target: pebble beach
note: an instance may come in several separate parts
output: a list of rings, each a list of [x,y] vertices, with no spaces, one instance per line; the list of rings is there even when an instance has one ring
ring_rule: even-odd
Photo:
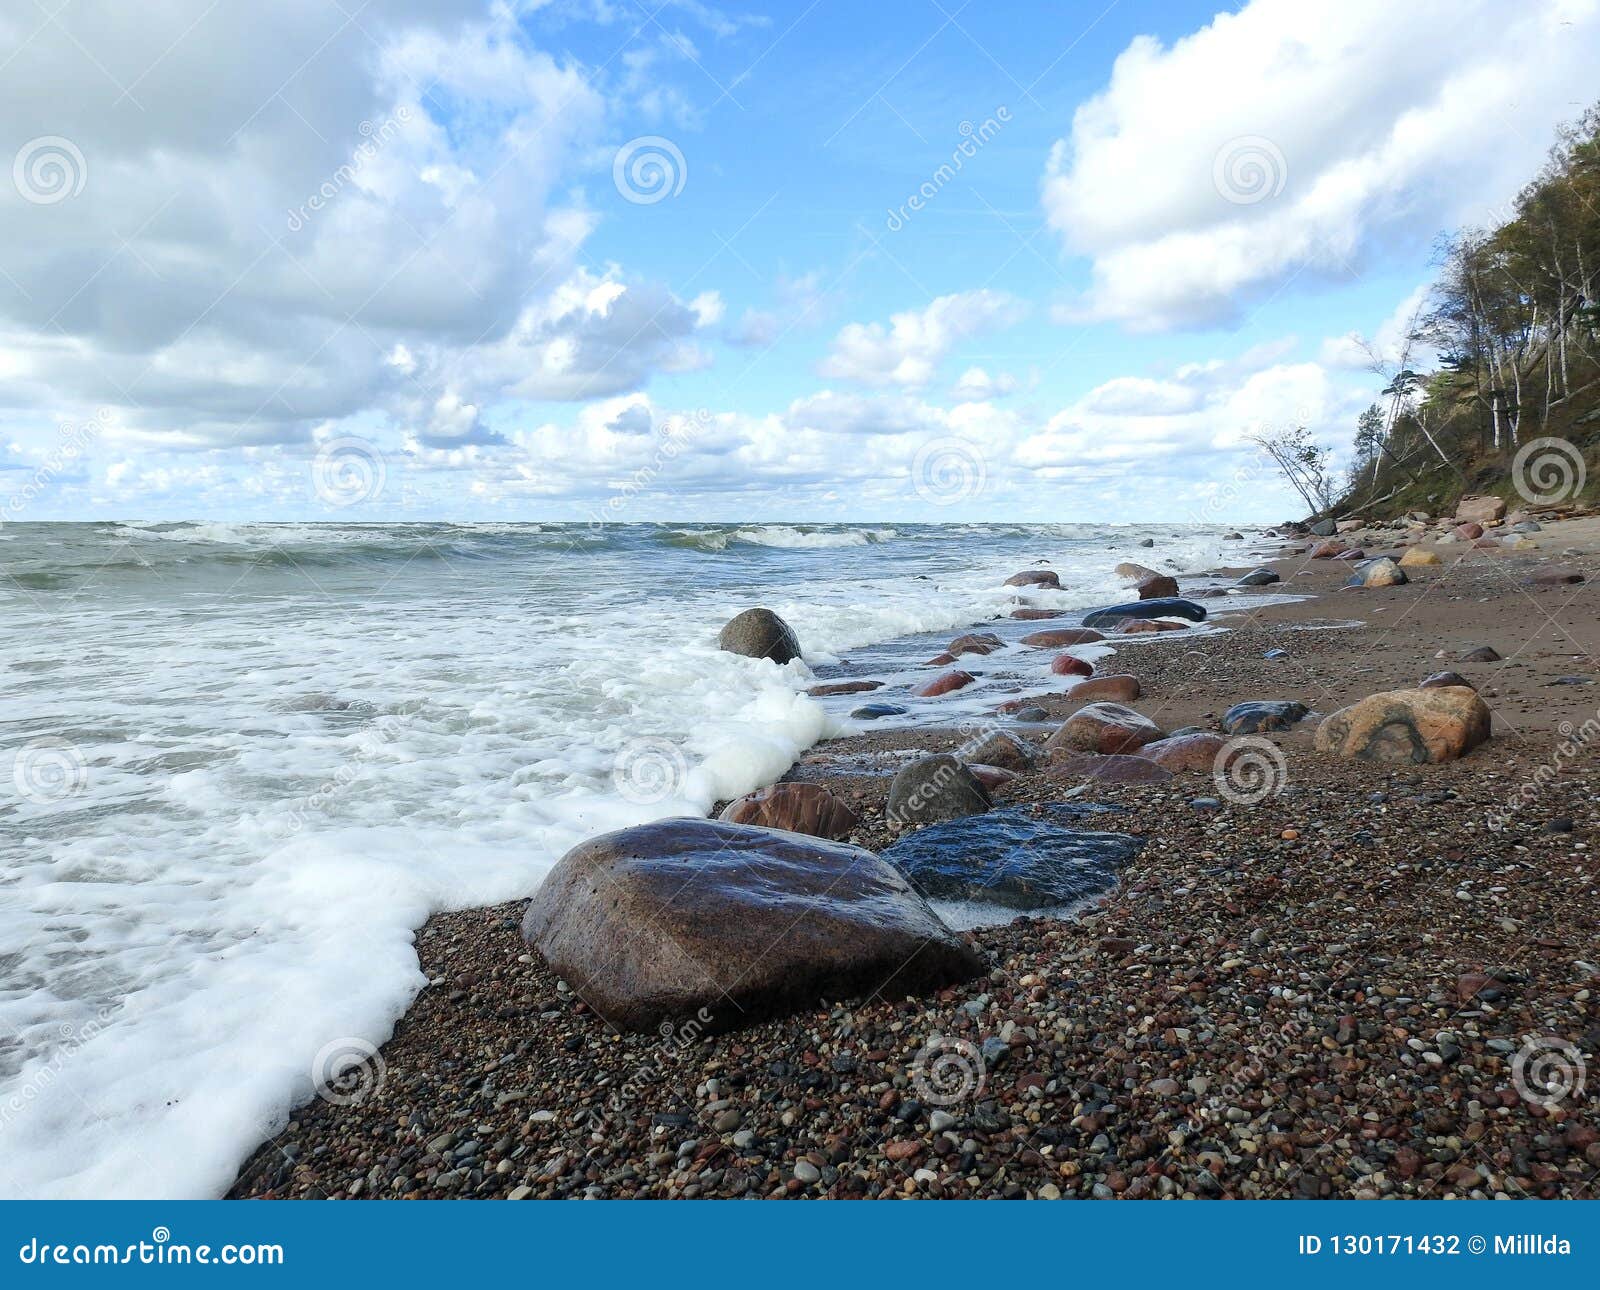
[[[1217,572],[1217,588],[1257,567],[1278,573],[1285,596],[1235,610],[1221,593],[1204,598],[1210,628],[1110,636],[1093,674],[1137,677],[1135,710],[1162,730],[1212,730],[1238,702],[1298,701],[1310,715],[1264,732],[1266,788],[1219,784],[1207,770],[1177,769],[1158,782],[1122,782],[1037,754],[1084,700],[1061,687],[1017,694],[1005,716],[1026,761],[989,781],[995,807],[1029,815],[1069,802],[1106,806],[1106,825],[1143,843],[1109,888],[1064,917],[1028,915],[959,932],[988,970],[925,994],[819,999],[810,1007],[724,1031],[683,1018],[649,1031],[616,1032],[521,937],[526,901],[433,916],[415,938],[427,984],[379,1053],[339,1093],[308,1102],[246,1161],[230,1195],[260,1198],[1071,1198],[1594,1197],[1600,1172],[1591,1065],[1600,1048],[1600,875],[1591,849],[1596,781],[1587,755],[1600,703],[1595,577],[1600,574],[1600,521],[1549,514],[1517,540],[1508,518],[1463,539],[1449,521],[1348,528],[1339,541],[1362,555],[1432,551],[1400,584],[1345,587],[1357,558],[1313,557],[1318,538],[1252,535],[1254,561]],[[1488,741],[1438,764],[1349,760],[1317,746],[1326,715],[1446,669],[1456,672],[1493,714]],[[907,833],[887,811],[891,783],[908,758],[963,749],[972,733],[954,724],[862,732],[814,745],[783,778],[825,787],[856,815],[849,842],[879,852]],[[1006,636],[1053,624],[1008,619],[971,626]]]

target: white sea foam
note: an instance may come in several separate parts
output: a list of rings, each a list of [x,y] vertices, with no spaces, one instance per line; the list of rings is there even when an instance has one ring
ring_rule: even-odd
[[[0,878],[0,1196],[208,1196],[225,1190],[242,1158],[313,1092],[313,1058],[332,1040],[383,1042],[423,982],[411,934],[430,913],[528,896],[567,847],[598,832],[671,814],[696,813],[781,775],[801,750],[840,726],[836,711],[805,697],[807,664],[777,666],[716,651],[715,631],[733,611],[763,602],[788,618],[816,666],[895,637],[967,627],[1007,611],[1016,593],[1004,575],[1048,557],[1067,589],[1026,592],[1037,603],[1080,606],[1120,596],[1109,566],[1135,552],[1045,529],[944,541],[937,532],[847,529],[784,532],[840,540],[764,547],[770,571],[713,576],[735,558],[658,545],[647,533],[626,534],[581,559],[565,546],[528,547],[469,569],[408,563],[371,572],[269,566],[241,593],[233,568],[215,586],[154,580],[136,594],[116,585],[5,599],[6,755],[25,771],[48,739],[68,778],[0,802],[7,835]],[[282,526],[210,525],[165,530],[166,541],[224,545],[281,541]],[[78,536],[33,526],[37,557],[91,567],[101,549]],[[381,528],[296,526],[296,541],[381,543]],[[1161,552],[1196,566],[1217,560],[1216,538],[1189,534]],[[139,528],[94,539],[111,553]],[[980,702],[955,695],[946,717]]]

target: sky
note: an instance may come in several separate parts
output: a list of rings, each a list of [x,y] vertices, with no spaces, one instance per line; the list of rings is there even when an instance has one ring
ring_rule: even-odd
[[[0,522],[78,519],[1037,521],[1268,523],[1303,511],[1249,440],[1300,423],[1340,453],[1379,388],[1367,351],[1390,360],[1426,293],[1442,234],[1500,222],[1565,122],[1589,104],[1600,47],[1600,0],[1255,1],[1218,13],[1213,4],[903,0],[724,5],[706,0],[288,0],[246,7],[207,0],[4,0],[0,19],[0,218]]]

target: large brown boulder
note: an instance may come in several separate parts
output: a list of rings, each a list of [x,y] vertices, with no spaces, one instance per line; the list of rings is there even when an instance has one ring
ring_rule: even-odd
[[[1167,783],[1173,779],[1172,771],[1153,761],[1136,755],[1103,755],[1081,752],[1060,754],[1052,758],[1048,772],[1054,777],[1085,781],[1099,785],[1139,785]]]
[[[1504,518],[1506,511],[1506,503],[1502,498],[1487,496],[1463,496],[1457,504],[1455,515],[1457,522],[1471,522],[1481,525],[1489,524]]]
[[[763,608],[752,608],[737,615],[724,626],[718,638],[718,646],[722,650],[749,657],[770,659],[781,665],[801,656],[801,649],[795,634],[786,622],[773,611]]]
[[[1314,740],[1319,750],[1346,758],[1383,762],[1433,763],[1457,759],[1490,737],[1490,710],[1473,689],[1462,685],[1390,691],[1374,694],[1328,716],[1319,726]]]
[[[948,929],[893,865],[860,848],[787,833],[696,819],[669,819],[600,836],[566,853],[536,894],[523,921],[523,936],[602,1020],[622,1029],[647,1031],[680,1018],[693,1018],[707,1030],[725,1030],[764,1017],[816,1006],[819,999],[921,993],[973,977],[988,968],[983,959]]]
[[[1082,701],[1107,700],[1119,703],[1131,703],[1141,697],[1141,687],[1138,678],[1130,674],[1108,674],[1084,681],[1072,687],[1070,693],[1072,698]]]
[[[1196,771],[1209,773],[1214,770],[1217,758],[1230,741],[1219,735],[1208,732],[1172,736],[1146,744],[1137,750],[1135,755],[1153,761],[1171,771]]]
[[[916,697],[937,697],[953,692],[973,683],[976,679],[971,673],[957,669],[941,673],[913,689],[909,692]]]
[[[1476,522],[1462,522],[1454,526],[1450,532],[1457,538],[1466,541],[1476,541],[1483,538],[1484,532],[1482,525]]]
[[[1168,632],[1189,629],[1188,623],[1160,619],[1126,620],[1118,628],[1118,634],[1143,634]]]
[[[1071,628],[1050,629],[1034,632],[1022,637],[1020,643],[1025,646],[1036,648],[1062,648],[1076,645],[1104,641],[1104,634],[1095,629],[1083,627],[1069,627]]]
[[[987,791],[960,760],[947,752],[921,757],[901,768],[890,783],[886,814],[890,824],[903,826],[926,824],[985,812],[993,805]]]
[[[731,823],[771,829],[778,829],[834,840],[845,840],[861,825],[860,819],[850,807],[826,788],[817,784],[795,782],[771,785],[732,802],[720,813],[719,819]]]
[[[1333,539],[1329,539],[1320,542],[1313,546],[1308,554],[1310,559],[1324,559],[1337,557],[1350,549],[1346,543]]]
[[[1059,575],[1049,570],[1030,570],[1017,573],[1006,579],[1003,585],[1010,586],[1040,586],[1050,588],[1060,588]]]
[[[813,697],[823,697],[866,692],[881,688],[885,683],[880,680],[857,680],[837,682],[823,683],[808,688],[807,694]]]
[[[1115,702],[1094,702],[1080,709],[1068,719],[1044,745],[1053,762],[1059,754],[1082,752],[1106,754],[1127,753],[1161,738],[1162,733],[1155,723],[1133,709]]]
[[[1114,572],[1119,577],[1134,583],[1142,582],[1150,578],[1162,576],[1157,571],[1138,563],[1132,562],[1121,562],[1115,566]]]
[[[1027,607],[1012,610],[1010,617],[1017,620],[1046,620],[1064,616],[1066,611],[1062,610]]]
[[[1155,574],[1138,582],[1136,589],[1139,600],[1176,597],[1180,593],[1177,581],[1169,575]]]

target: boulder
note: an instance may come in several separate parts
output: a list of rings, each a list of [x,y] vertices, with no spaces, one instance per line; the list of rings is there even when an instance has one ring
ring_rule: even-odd
[[[1031,700],[1014,700],[998,706],[995,711],[1007,715],[1014,716],[1017,721],[1027,723],[1040,723],[1049,720],[1048,711]]]
[[[801,656],[801,649],[795,634],[786,622],[774,612],[764,608],[752,608],[737,615],[724,626],[718,638],[718,646],[722,650],[752,658],[767,658],[782,665]]]
[[[534,896],[523,921],[523,938],[603,1021],[627,1030],[648,1031],[679,1018],[694,1017],[708,1030],[721,1031],[767,1016],[816,1007],[819,999],[924,993],[986,972],[987,962],[946,926],[892,863],[858,847],[782,832],[696,819],[670,819],[603,835],[568,851]]]
[[[1194,622],[1206,621],[1207,612],[1204,607],[1189,600],[1178,598],[1158,598],[1114,605],[1095,610],[1084,617],[1083,622],[1086,627],[1117,626],[1123,619],[1150,619],[1164,617],[1182,618]]]
[[[946,652],[955,657],[969,653],[985,655],[1002,648],[1004,643],[1000,638],[992,633],[970,633],[958,637],[946,647]]]
[[[1014,772],[1025,772],[1033,766],[1033,756],[1022,742],[1009,734],[997,731],[989,734],[976,744],[963,750],[966,760],[995,767]]]
[[[1144,634],[1168,632],[1188,629],[1189,624],[1162,620],[1130,620],[1122,621],[1118,629],[1119,634]]]
[[[1173,772],[1151,760],[1134,755],[1099,755],[1084,751],[1053,756],[1048,771],[1054,777],[1100,785],[1146,785],[1167,783],[1173,779]]]
[[[1130,674],[1107,674],[1081,682],[1073,687],[1070,692],[1072,698],[1082,701],[1105,700],[1120,703],[1131,703],[1141,698],[1141,686],[1138,678]]]
[[[1157,571],[1138,563],[1132,562],[1122,562],[1115,565],[1114,572],[1118,577],[1134,583],[1142,582],[1150,578],[1162,576]]]
[[[1513,531],[1524,534],[1538,532],[1542,531],[1542,525],[1536,521],[1528,520],[1521,520],[1512,525]]]
[[[1151,720],[1131,708],[1115,702],[1096,701],[1073,713],[1044,746],[1052,761],[1060,754],[1083,752],[1107,754],[1128,753],[1162,737],[1162,732]]]
[[[1332,519],[1323,519],[1309,525],[1307,530],[1311,535],[1319,537],[1331,537],[1337,532],[1337,523]]]
[[[849,681],[820,683],[809,688],[806,693],[813,697],[823,697],[868,692],[882,687],[885,682],[878,680],[857,680]]]
[[[1104,640],[1103,633],[1091,628],[1074,627],[1072,628],[1049,629],[1029,634],[1021,638],[1021,644],[1028,647],[1057,649],[1077,645],[1098,642]]]
[[[1365,527],[1365,522],[1360,519],[1336,520],[1335,533],[1340,534],[1357,531]]]
[[[1235,585],[1242,587],[1254,587],[1274,584],[1280,582],[1280,576],[1275,570],[1261,568],[1248,573],[1240,578]]]
[[[957,669],[941,673],[909,691],[914,697],[939,697],[963,688],[975,682],[976,678],[970,673]]]
[[[1055,656],[1050,665],[1050,670],[1053,674],[1068,676],[1090,676],[1094,670],[1092,664],[1066,653]]]
[[[1402,567],[1411,567],[1434,566],[1442,563],[1437,554],[1419,547],[1411,547],[1404,552],[1399,562]]]
[[[1475,541],[1482,538],[1484,534],[1483,526],[1475,522],[1457,523],[1451,530],[1452,535],[1459,540],[1468,541]]]
[[[1234,705],[1225,712],[1220,723],[1222,730],[1230,735],[1253,734],[1275,731],[1286,730],[1309,714],[1307,706],[1297,701],[1246,701]]]
[[[1139,548],[1148,549],[1154,547],[1155,543],[1154,539],[1148,537],[1139,540],[1136,544]]]
[[[1010,586],[1041,586],[1051,588],[1060,588],[1059,576],[1055,572],[1047,570],[1030,570],[1017,573],[1006,579],[1003,585]]]
[[[1366,553],[1362,548],[1354,548],[1340,552],[1332,557],[1337,560],[1351,562],[1363,560],[1367,558]]]
[[[1328,539],[1315,544],[1309,551],[1309,559],[1324,559],[1335,558],[1350,549],[1346,543],[1332,539]]]
[[[921,757],[901,768],[890,784],[887,814],[890,822],[902,825],[923,824],[986,812],[992,806],[987,792],[960,760],[947,752]]]
[[[1240,541],[1244,540],[1243,534],[1236,531],[1231,531],[1223,534],[1221,540],[1226,541]]]
[[[1585,574],[1569,568],[1554,566],[1536,568],[1524,579],[1525,585],[1538,586],[1555,586],[1582,583],[1585,579]]]
[[[945,651],[924,662],[924,666],[945,666],[955,661],[955,656],[947,651]]]
[[[1464,687],[1476,690],[1472,683],[1455,671],[1442,671],[1428,675],[1420,683],[1418,687],[1424,689],[1450,687]]]
[[[1408,577],[1400,565],[1394,559],[1385,557],[1372,561],[1350,579],[1346,586],[1366,588],[1379,588],[1402,585],[1408,582]]]
[[[1490,662],[1501,661],[1503,656],[1492,646],[1484,645],[1467,649],[1458,653],[1457,657],[1460,662]]]
[[[853,719],[862,720],[873,720],[891,716],[902,715],[909,710],[903,706],[885,702],[873,702],[858,707],[852,710],[850,715]]]
[[[931,899],[979,901],[1030,910],[1070,904],[1113,887],[1118,873],[1142,849],[1144,840],[1124,834],[1065,827],[1063,823],[1083,816],[1058,806],[1040,816],[1016,809],[997,810],[981,819],[965,819],[934,825],[906,837],[884,850],[882,858],[896,866],[922,894]]]
[[[1506,502],[1501,498],[1489,496],[1463,496],[1457,504],[1454,518],[1459,522],[1471,522],[1481,525],[1490,524],[1503,518],[1506,512]]]
[[[1057,618],[1065,615],[1066,611],[1060,610],[1025,607],[1013,610],[1010,617],[1017,620],[1043,620]]]
[[[1145,745],[1137,751],[1136,756],[1148,759],[1171,771],[1196,771],[1211,774],[1218,756],[1229,743],[1228,739],[1213,733],[1202,732],[1172,735]]]
[[[1140,601],[1177,597],[1179,590],[1177,581],[1169,575],[1156,574],[1140,581],[1135,589]]]
[[[1392,763],[1433,763],[1457,759],[1490,737],[1490,711],[1474,690],[1463,685],[1390,691],[1372,695],[1326,717],[1316,732],[1317,749],[1343,758]]]
[[[729,803],[717,818],[728,823],[781,830],[834,840],[847,839],[862,823],[853,810],[825,787],[811,783],[787,782],[769,786]]]

